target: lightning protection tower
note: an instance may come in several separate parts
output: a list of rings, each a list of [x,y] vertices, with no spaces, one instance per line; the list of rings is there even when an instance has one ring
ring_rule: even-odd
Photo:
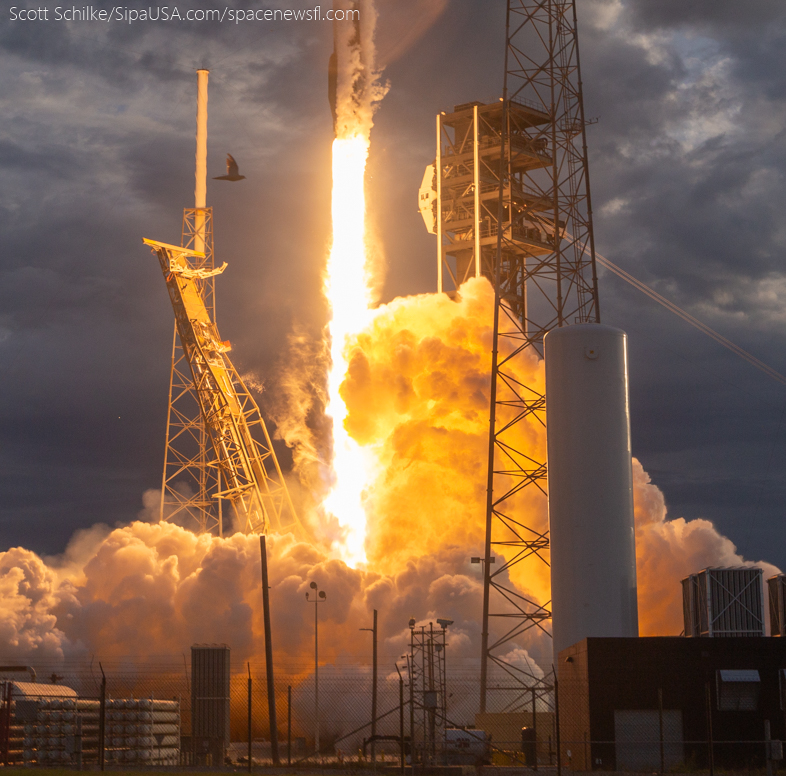
[[[173,337],[160,519],[175,522],[196,532],[223,535],[222,501],[213,495],[221,490],[220,471],[205,426],[194,382],[175,321]],[[212,208],[206,205],[207,109],[209,71],[201,69],[197,71],[197,94],[195,208],[184,208],[181,245],[195,252],[188,260],[192,269],[200,271],[194,282],[210,321],[215,323],[215,288]]]
[[[496,665],[509,681],[497,686],[520,699],[505,701],[506,709],[523,707],[532,688],[547,689],[530,671],[503,659],[517,637],[532,627],[545,628],[551,615],[550,602],[528,600],[508,582],[512,567],[533,557],[548,565],[549,532],[514,507],[514,497],[527,487],[546,493],[547,464],[519,446],[516,425],[535,422],[545,426],[545,397],[536,387],[522,383],[517,365],[533,353],[542,358],[544,336],[549,330],[574,323],[600,322],[584,114],[580,73],[575,0],[507,0],[504,94],[497,103],[466,103],[436,117],[437,153],[435,164],[427,168],[420,191],[420,209],[429,230],[437,235],[437,274],[439,290],[454,293],[471,277],[486,276],[495,290],[485,533],[480,712],[487,711],[490,665]],[[504,561],[491,564],[493,551]]]

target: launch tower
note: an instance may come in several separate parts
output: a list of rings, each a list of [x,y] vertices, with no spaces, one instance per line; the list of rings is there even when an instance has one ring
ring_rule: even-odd
[[[439,290],[453,293],[470,277],[486,276],[495,290],[484,571],[480,711],[487,711],[489,663],[497,665],[511,681],[498,689],[538,686],[538,677],[502,658],[518,635],[533,627],[544,628],[551,615],[549,602],[534,602],[520,595],[507,580],[512,566],[534,557],[548,564],[549,535],[512,507],[512,498],[524,488],[536,488],[546,494],[547,461],[534,459],[516,444],[516,424],[534,421],[545,425],[545,395],[517,378],[516,362],[534,352],[542,359],[544,335],[550,330],[574,323],[600,322],[580,69],[575,0],[507,0],[504,94],[497,103],[466,103],[436,117],[437,149],[435,164],[427,168],[420,192],[420,209],[429,230],[437,235],[437,277]],[[505,562],[491,563],[494,550]],[[516,702],[507,699],[506,708],[516,708]]]
[[[234,509],[239,529],[251,534],[270,531],[302,530],[259,408],[229,359],[230,343],[220,339],[215,319],[215,279],[227,266],[214,267],[212,208],[206,206],[207,108],[208,70],[198,70],[195,207],[184,209],[181,247],[145,239],[158,257],[175,314],[175,318],[160,519],[179,523],[198,533],[224,534],[222,502],[226,500]]]

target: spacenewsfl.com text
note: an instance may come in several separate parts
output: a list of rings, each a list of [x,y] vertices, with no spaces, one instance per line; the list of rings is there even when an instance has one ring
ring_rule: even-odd
[[[145,22],[212,22],[242,24],[251,22],[306,21],[353,21],[360,19],[360,11],[356,9],[347,10],[327,8],[323,11],[321,6],[305,9],[236,9],[227,7],[205,8],[187,8],[175,6],[150,6],[146,8],[135,8],[124,6],[114,7],[110,10],[89,5],[85,6],[44,6],[28,7],[14,6],[10,8],[8,20],[12,22],[46,22],[50,21],[81,22],[118,22],[130,24]]]

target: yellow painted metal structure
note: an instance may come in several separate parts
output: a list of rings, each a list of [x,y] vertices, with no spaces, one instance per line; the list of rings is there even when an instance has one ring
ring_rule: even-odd
[[[202,252],[153,240],[143,239],[158,257],[175,315],[175,322],[179,341],[190,370],[205,432],[210,441],[214,456],[209,465],[217,467],[222,488],[212,496],[229,501],[234,508],[239,529],[247,533],[292,532],[302,536],[302,529],[288,491],[266,427],[257,405],[226,354],[230,349],[229,343],[221,340],[217,328],[206,307],[199,285],[224,271],[226,263],[215,269],[200,268],[198,260],[205,257]]]

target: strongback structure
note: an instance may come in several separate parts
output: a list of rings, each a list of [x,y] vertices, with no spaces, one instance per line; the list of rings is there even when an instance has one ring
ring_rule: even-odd
[[[271,530],[282,532],[302,530],[292,503],[266,427],[257,405],[226,354],[230,349],[229,343],[221,340],[216,325],[209,317],[196,282],[207,277],[207,271],[192,268],[190,259],[203,259],[203,254],[178,246],[145,239],[158,257],[174,311],[179,341],[190,370],[206,436],[210,442],[222,490],[211,494],[214,498],[227,500],[233,507],[238,529],[248,533],[266,533]],[[224,270],[225,264],[212,271],[212,277]]]
[[[574,0],[507,0],[504,95],[499,102],[463,104],[437,117],[437,154],[434,166],[427,168],[420,194],[420,208],[428,229],[438,236],[437,272],[439,290],[451,293],[470,277],[484,276],[492,282],[495,292],[484,572],[480,712],[487,711],[490,663],[497,665],[508,679],[500,688],[509,691],[503,708],[513,711],[526,702],[531,689],[515,700],[515,688],[540,686],[545,694],[549,688],[524,668],[507,663],[502,657],[520,634],[532,627],[544,628],[550,616],[550,603],[527,600],[508,583],[511,567],[533,556],[548,564],[549,534],[526,515],[511,510],[512,498],[524,488],[536,488],[546,494],[547,462],[533,458],[513,442],[518,422],[545,424],[545,396],[518,378],[517,362],[534,352],[542,358],[544,335],[552,329],[574,323],[600,322],[594,254],[591,206]],[[505,561],[491,564],[494,552]]]
[[[175,319],[160,520],[175,522],[197,532],[224,535],[222,501],[227,501],[233,509],[237,529],[247,532],[302,531],[260,410],[228,357],[230,344],[220,339],[215,319],[214,280],[227,266],[215,267],[213,249],[213,209],[206,206],[207,93],[208,71],[198,70],[195,207],[184,209],[181,247],[146,239],[145,243],[157,254],[175,314]]]

